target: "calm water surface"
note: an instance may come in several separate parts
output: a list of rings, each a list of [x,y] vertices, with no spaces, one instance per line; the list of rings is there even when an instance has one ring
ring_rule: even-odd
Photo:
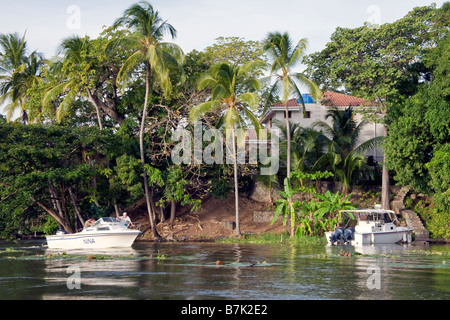
[[[131,249],[98,252],[50,250],[46,249],[42,242],[22,242],[16,243],[0,242],[0,299],[107,299],[198,300],[233,299],[246,300],[359,299],[393,299],[450,300],[450,246],[389,246],[360,248],[350,247],[326,247],[322,245],[260,244],[172,243],[157,243],[137,242]],[[357,251],[364,255],[353,257],[340,256],[343,251]],[[216,265],[217,260],[223,261],[225,265]]]

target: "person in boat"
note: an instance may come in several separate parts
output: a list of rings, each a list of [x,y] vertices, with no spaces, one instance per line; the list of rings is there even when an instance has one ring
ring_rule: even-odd
[[[122,218],[121,216],[120,218],[121,222],[125,224],[125,226],[130,227],[130,226],[135,227],[135,226],[132,222],[130,218],[127,214],[127,212],[123,212]]]
[[[85,223],[84,228],[88,228],[92,226],[95,222],[96,221],[92,218],[94,217],[89,217],[89,218]]]

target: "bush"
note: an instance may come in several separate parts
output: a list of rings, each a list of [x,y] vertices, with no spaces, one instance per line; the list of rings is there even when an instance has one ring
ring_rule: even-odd
[[[425,227],[430,233],[430,237],[434,238],[445,239],[450,239],[450,212],[444,210],[435,204],[431,202],[432,203],[424,203],[420,202],[415,206],[414,211],[418,213],[421,218],[423,219]]]

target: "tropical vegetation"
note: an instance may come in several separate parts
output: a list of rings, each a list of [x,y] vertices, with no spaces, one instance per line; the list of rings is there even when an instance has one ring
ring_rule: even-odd
[[[410,203],[416,207],[435,237],[449,237],[450,187],[449,177],[450,105],[448,78],[450,45],[448,24],[450,5],[418,7],[397,21],[376,27],[368,24],[357,28],[337,28],[324,50],[305,57],[306,39],[295,42],[288,33],[270,32],[262,41],[249,41],[239,37],[218,38],[215,43],[201,51],[184,52],[178,45],[166,41],[166,37],[174,39],[178,31],[150,3],[143,1],[129,7],[112,25],[104,28],[97,38],[74,36],[62,40],[57,58],[48,60],[36,50],[30,50],[24,33],[0,34],[0,104],[6,117],[0,115],[0,237],[5,238],[33,234],[51,233],[60,228],[72,233],[82,227],[86,218],[120,213],[127,206],[139,203],[145,205],[153,238],[161,238],[155,226],[168,219],[172,225],[176,223],[177,212],[181,205],[196,213],[206,197],[226,197],[234,191],[236,226],[236,235],[240,235],[239,196],[258,180],[275,188],[282,186],[275,200],[275,219],[282,219],[291,237],[320,235],[353,217],[342,216],[338,210],[350,208],[352,186],[376,179],[378,171],[368,164],[363,152],[376,144],[382,145],[386,158],[382,165],[383,200],[389,204],[388,183],[395,181],[429,197],[426,203]],[[348,93],[375,102],[378,108],[329,109],[330,123],[320,122],[310,129],[288,122],[282,124],[281,157],[283,170],[271,176],[257,175],[262,164],[237,162],[237,148],[246,142],[237,138],[237,129],[260,129],[259,118],[270,104],[277,102],[288,108],[287,101],[294,98],[305,108],[301,89],[303,85],[317,101],[325,90]],[[187,161],[177,164],[172,161],[172,152],[179,141],[172,135],[180,127],[193,134],[198,127],[202,134],[212,129],[228,132],[231,142],[231,161],[224,164]],[[361,128],[368,122],[381,122],[386,128],[387,138],[368,141],[361,145],[357,144]],[[339,182],[342,188],[335,192],[320,189],[322,181]],[[365,113],[365,120],[359,124],[354,121],[356,111]],[[296,71],[301,62],[307,66],[304,72]]]

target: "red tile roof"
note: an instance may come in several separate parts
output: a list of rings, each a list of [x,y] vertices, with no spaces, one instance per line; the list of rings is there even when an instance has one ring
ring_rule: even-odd
[[[290,99],[288,102],[288,107],[297,107],[299,106],[298,99]],[[282,102],[278,102],[280,103],[276,103],[272,106],[277,107],[285,107],[285,104]]]
[[[353,106],[361,106],[374,105],[374,102],[352,96],[334,92],[324,92],[322,100],[322,104],[325,106],[346,106],[344,107]]]
[[[374,102],[352,96],[334,92],[324,92],[323,97],[321,102],[325,106],[340,106],[344,107],[353,106],[369,105],[372,106],[376,104]],[[298,99],[290,99],[288,102],[288,107],[299,107]],[[285,107],[284,103],[280,102],[273,105],[275,107]]]

